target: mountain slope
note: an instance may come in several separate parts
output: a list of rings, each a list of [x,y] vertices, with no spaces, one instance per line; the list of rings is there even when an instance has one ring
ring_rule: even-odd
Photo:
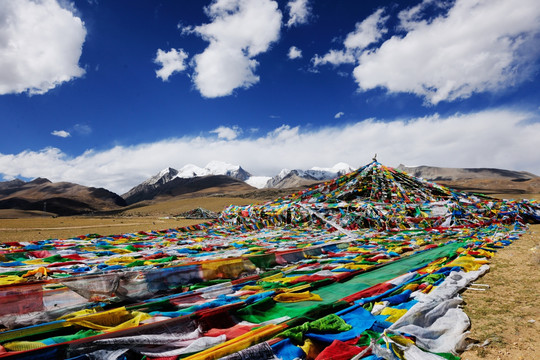
[[[5,182],[0,182],[0,209],[38,210],[50,212],[60,215],[71,215],[97,211],[116,209],[126,205],[125,201],[118,195],[103,188],[88,187],[68,182],[63,182],[53,183],[46,179],[38,178],[27,183],[21,180],[16,180]]]
[[[427,166],[408,167],[400,164],[397,168],[398,169],[414,176],[437,182],[446,186],[459,190],[472,191],[484,193],[513,193],[517,194],[534,193],[540,192],[540,177],[534,174],[528,172],[491,168],[447,168]]]
[[[299,170],[292,170],[284,169],[276,176],[267,181],[265,188],[277,188],[279,189],[296,187],[301,186],[305,186],[316,183],[322,181],[314,177]]]
[[[169,181],[159,186],[149,186],[143,187],[137,186],[123,196],[127,204],[131,204],[145,200],[152,200],[157,199],[161,200],[182,195],[191,194],[196,195],[221,194],[225,194],[233,192],[247,191],[251,191],[255,189],[242,181],[225,175],[209,175],[200,177],[182,178],[176,177]]]
[[[453,181],[467,179],[478,179],[483,178],[516,180],[521,181],[537,178],[534,174],[522,171],[516,171],[492,168],[451,168],[427,166],[408,167],[401,164],[396,168],[416,177],[420,177],[432,181]]]
[[[127,204],[131,204],[143,200],[151,199],[153,194],[159,191],[155,189],[158,189],[177,177],[178,171],[174,169],[169,167],[161,171],[157,174],[137,185],[131,189],[127,192],[121,195],[122,198],[125,199]]]
[[[192,164],[188,164],[182,167],[178,172],[177,177],[182,178],[186,178],[199,177],[209,175],[225,175],[242,181],[246,181],[251,175],[240,166],[218,161],[212,161],[203,168],[197,166]]]
[[[344,163],[339,163],[330,168],[314,167],[308,170],[304,170],[296,169],[292,170],[284,169],[277,175],[270,179],[265,186],[267,188],[286,188],[310,185],[317,182],[328,180],[341,176],[354,170],[352,167]]]

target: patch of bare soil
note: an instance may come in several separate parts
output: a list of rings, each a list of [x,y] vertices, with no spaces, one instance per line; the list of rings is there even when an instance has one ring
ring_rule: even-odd
[[[86,234],[99,234],[104,236],[128,233],[176,228],[201,223],[201,220],[173,219],[175,218],[166,219],[154,217],[107,218],[87,217],[74,217],[42,218],[4,219],[0,219],[0,242],[15,241],[37,241],[47,239],[66,239]]]
[[[117,213],[119,216],[132,217],[148,216],[171,217],[199,207],[216,212],[220,212],[230,205],[246,205],[263,202],[257,198],[252,198],[224,196],[208,196],[204,197],[198,197],[178,198],[170,200],[145,204],[145,206],[139,207],[135,206]]]
[[[9,209],[0,209],[0,219],[12,219],[23,218],[46,217],[53,217],[57,215],[49,212],[40,211],[36,210],[29,210]]]
[[[491,286],[487,291],[476,291],[468,290],[462,294],[465,301],[464,311],[468,314],[471,320],[471,332],[469,338],[487,345],[476,347],[462,354],[462,359],[470,360],[485,359],[540,359],[540,225],[531,225],[528,232],[509,246],[499,250],[492,259],[490,266],[490,272],[476,282]]]
[[[237,205],[247,205],[262,201],[251,198],[229,197],[211,197],[188,198],[166,201],[114,212],[115,216],[89,216],[43,217],[28,217],[29,212],[25,212],[25,218],[8,218],[0,219],[0,242],[13,241],[34,241],[48,239],[65,239],[86,234],[112,235],[142,231],[158,230],[182,227],[207,221],[203,220],[175,219],[174,216],[195,208],[200,207],[216,212],[220,212],[226,207],[232,204]]]

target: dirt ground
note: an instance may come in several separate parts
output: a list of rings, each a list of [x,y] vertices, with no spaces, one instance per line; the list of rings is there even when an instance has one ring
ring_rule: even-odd
[[[25,219],[0,219],[0,242],[13,241],[34,241],[48,239],[64,239],[87,234],[113,235],[141,231],[158,230],[181,227],[196,224],[201,222],[201,220],[172,219],[161,219],[157,217],[102,218],[72,217],[60,217],[56,218],[41,218]]]
[[[531,225],[528,232],[509,246],[499,250],[493,258],[490,264],[490,272],[476,282],[489,285],[488,291],[479,291],[467,290],[462,295],[466,303],[464,310],[471,319],[471,333],[468,338],[476,340],[480,344],[488,342],[486,346],[476,347],[462,354],[462,358],[466,360],[487,359],[506,359],[510,360],[527,359],[540,359],[540,225]]]
[[[246,198],[212,197],[173,200],[130,209],[114,215],[102,216],[76,216],[58,217],[46,216],[42,213],[32,217],[27,211],[24,218],[19,212],[0,212],[0,242],[13,241],[32,241],[48,239],[65,239],[81,235],[89,234],[112,235],[142,231],[158,230],[182,227],[203,222],[202,220],[193,220],[174,218],[179,214],[200,207],[217,212],[232,204],[237,205],[247,205],[259,202],[262,200]]]

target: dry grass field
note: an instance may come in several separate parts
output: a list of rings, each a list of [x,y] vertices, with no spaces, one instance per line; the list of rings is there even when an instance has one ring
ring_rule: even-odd
[[[232,204],[237,205],[246,205],[260,202],[263,200],[237,197],[202,197],[200,198],[191,198],[167,201],[129,209],[112,215],[102,216],[77,216],[55,217],[39,212],[4,211],[0,212],[0,224],[0,241],[32,241],[52,238],[63,239],[85,234],[91,234],[110,235],[142,231],[157,230],[181,227],[200,223],[200,220],[177,219],[172,218],[181,213],[200,207],[217,212]],[[19,218],[12,218],[18,214]],[[33,214],[37,216],[29,216]]]
[[[540,225],[532,225],[528,233],[506,248],[499,250],[492,260],[490,272],[476,282],[489,285],[486,291],[466,291],[462,294],[465,301],[464,309],[471,319],[470,339],[485,345],[475,347],[462,354],[462,358],[470,360],[483,359],[540,359],[540,301]],[[263,202],[267,198],[209,196],[205,197],[177,199],[133,208],[105,216],[96,216],[52,217],[48,214],[11,211],[0,211],[0,241],[29,241],[53,238],[67,238],[83,234],[94,233],[104,235],[182,227],[201,222],[197,220],[176,219],[172,217],[199,206],[214,211],[220,211],[230,204],[241,205]],[[530,194],[503,193],[490,195],[499,198],[531,198],[540,199],[540,193]]]
[[[531,225],[528,233],[523,236],[511,245],[498,251],[492,259],[490,266],[490,272],[476,282],[489,285],[487,291],[465,291],[462,295],[465,301],[464,311],[469,315],[472,324],[470,338],[476,340],[481,344],[488,342],[487,346],[473,348],[462,355],[463,359],[471,360],[486,359],[531,360],[540,358],[540,225]]]

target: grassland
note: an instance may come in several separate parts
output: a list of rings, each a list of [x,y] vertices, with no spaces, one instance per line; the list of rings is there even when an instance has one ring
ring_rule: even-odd
[[[27,212],[24,217],[0,219],[0,241],[34,241],[52,238],[63,239],[85,234],[91,234],[110,235],[142,231],[157,230],[182,227],[199,223],[202,221],[175,218],[175,216],[192,209],[200,207],[217,212],[232,204],[237,205],[246,205],[264,201],[260,199],[233,197],[202,197],[196,198],[173,200],[133,208],[112,214],[95,216],[79,216],[59,217],[45,216],[41,213],[35,213],[36,216],[29,217]],[[12,217],[20,212],[10,212],[4,211],[4,217]]]

